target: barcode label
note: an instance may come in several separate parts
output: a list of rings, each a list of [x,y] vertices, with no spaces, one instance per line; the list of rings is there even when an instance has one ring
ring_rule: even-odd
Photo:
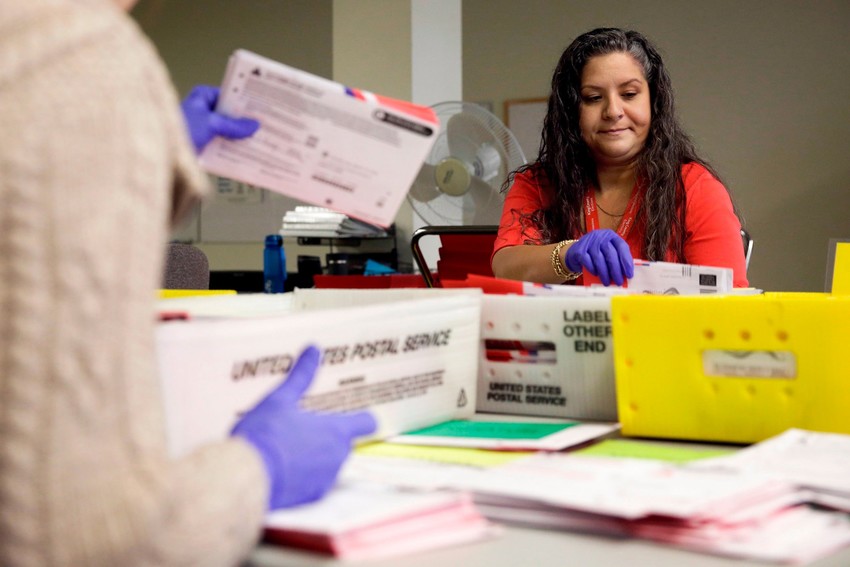
[[[705,350],[703,354],[703,368],[705,376],[722,377],[775,378],[782,379],[796,378],[796,358],[793,352],[787,351],[758,351],[736,350]]]

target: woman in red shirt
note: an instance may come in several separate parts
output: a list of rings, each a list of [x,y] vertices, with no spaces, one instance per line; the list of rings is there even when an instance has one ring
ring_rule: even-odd
[[[538,159],[512,173],[492,259],[493,273],[498,277],[546,283],[578,282],[583,268],[606,284],[621,284],[633,274],[633,258],[732,268],[736,287],[748,286],[739,220],[728,192],[710,166],[700,157],[675,117],[672,86],[658,51],[641,33],[613,28],[600,28],[579,36],[563,53],[554,74]]]

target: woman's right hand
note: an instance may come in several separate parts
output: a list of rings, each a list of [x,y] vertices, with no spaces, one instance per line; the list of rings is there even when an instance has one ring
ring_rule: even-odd
[[[270,509],[282,508],[313,501],[321,497],[334,484],[338,472],[349,453],[356,438],[374,433],[377,425],[371,413],[365,411],[353,413],[315,413],[298,408],[299,400],[310,385],[320,363],[320,351],[315,347],[308,347],[296,361],[285,381],[242,417],[233,429],[232,435],[244,438],[254,446],[263,458],[271,485],[269,504]]]
[[[609,286],[612,282],[621,287],[626,279],[634,276],[634,262],[628,244],[615,231],[608,229],[598,229],[585,234],[568,248],[565,259],[565,265],[571,272],[581,272],[584,268],[591,274],[599,278],[605,286]]]
[[[216,136],[220,136],[230,139],[240,139],[251,136],[256,132],[260,125],[258,121],[250,118],[233,118],[215,111],[220,91],[219,87],[204,85],[196,85],[181,103],[181,107],[189,133],[197,154],[201,153],[206,145]]]

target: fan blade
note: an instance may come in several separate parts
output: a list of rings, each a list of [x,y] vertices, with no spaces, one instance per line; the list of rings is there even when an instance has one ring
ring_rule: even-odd
[[[463,113],[450,116],[445,129],[449,153],[450,155],[471,165],[476,158],[476,153],[482,145],[488,143],[494,145],[498,142],[491,132],[479,121],[474,117]]]
[[[408,193],[408,197],[418,202],[428,202],[439,197],[441,193],[437,187],[435,175],[436,171],[436,166],[424,162]]]
[[[498,225],[501,217],[503,202],[501,193],[486,182],[477,177],[473,177],[464,205],[464,223],[476,225]]]

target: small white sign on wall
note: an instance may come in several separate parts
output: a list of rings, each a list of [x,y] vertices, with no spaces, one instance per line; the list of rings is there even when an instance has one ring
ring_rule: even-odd
[[[205,243],[256,243],[261,249],[263,240],[267,234],[275,234],[281,229],[283,214],[304,203],[296,199],[276,194],[253,185],[239,182],[223,177],[211,176],[211,182],[214,188],[214,197],[202,202],[198,218],[199,229],[198,239]]]
[[[264,196],[264,189],[253,185],[222,177],[215,177],[216,199],[232,203],[262,203]]]

